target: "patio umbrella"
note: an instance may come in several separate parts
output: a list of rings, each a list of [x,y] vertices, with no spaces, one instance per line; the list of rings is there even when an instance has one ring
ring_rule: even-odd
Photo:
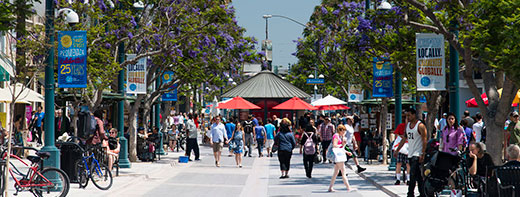
[[[316,106],[317,108],[317,110],[347,110],[351,108],[345,105],[324,105],[322,106]]]
[[[262,108],[246,100],[241,97],[234,97],[234,98],[224,103],[220,103],[217,107],[217,108],[222,109],[260,109]]]
[[[467,107],[478,107],[478,105],[475,98],[468,99],[470,100],[465,101]],[[515,97],[512,103],[512,106],[515,107],[520,103],[520,89],[515,96]],[[484,103],[487,107],[488,104],[488,100],[486,92],[481,95],[482,100],[483,98]],[[500,96],[502,92],[502,89],[497,90]]]
[[[311,105],[315,106],[319,106],[338,105],[343,105],[348,103],[346,102],[341,100],[333,96],[329,95],[321,99],[319,99],[311,103]]]
[[[313,106],[304,101],[297,97],[294,97],[274,107],[273,108],[273,109],[284,110],[316,110],[316,107]]]

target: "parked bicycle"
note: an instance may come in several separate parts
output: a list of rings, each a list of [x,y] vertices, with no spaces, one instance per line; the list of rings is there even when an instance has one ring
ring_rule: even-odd
[[[15,182],[14,186],[16,190],[15,195],[23,191],[30,191],[33,195],[38,197],[49,196],[63,197],[67,195],[70,187],[69,179],[65,172],[60,169],[49,167],[43,167],[43,160],[44,160],[50,157],[50,153],[46,152],[39,152],[39,150],[31,147],[13,147],[13,149],[20,149],[24,150],[27,149],[36,151],[36,156],[28,156],[27,159],[32,162],[30,165],[22,160],[21,158],[13,154],[9,154],[10,158],[18,160],[21,163],[28,167],[28,171],[26,173],[22,173],[10,160],[9,165],[10,163],[9,173]],[[7,149],[2,150],[2,159],[0,163],[0,167],[2,174],[6,168]],[[0,187],[2,192],[4,190],[3,175],[0,179],[1,186]]]
[[[107,165],[98,161],[95,156],[94,151],[104,151],[100,144],[93,146],[87,147],[87,151],[82,150],[83,154],[82,159],[76,162],[77,175],[80,188],[84,188],[88,185],[89,179],[91,180],[96,187],[102,190],[108,190],[112,186],[113,180],[112,174]]]

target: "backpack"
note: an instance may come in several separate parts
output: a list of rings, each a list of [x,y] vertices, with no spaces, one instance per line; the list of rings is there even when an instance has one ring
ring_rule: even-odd
[[[98,125],[96,120],[95,117],[88,112],[79,112],[78,127],[78,135],[77,137],[84,139],[88,139],[94,136],[97,130]]]
[[[247,134],[251,134],[253,131],[253,122],[251,121],[245,121],[244,124],[244,132]]]
[[[304,134],[305,135],[307,136],[307,139],[304,144],[304,153],[307,155],[312,155],[316,153],[316,150],[314,140],[313,142],[312,137],[314,133],[311,133],[310,137],[305,131]]]

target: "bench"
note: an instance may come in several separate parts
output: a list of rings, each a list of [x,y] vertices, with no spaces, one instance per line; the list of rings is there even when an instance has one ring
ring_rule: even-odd
[[[520,195],[520,167],[518,166],[510,166],[506,167],[499,167],[495,169],[495,173],[497,181],[498,187],[498,196],[502,197],[506,197],[510,196],[514,197]]]

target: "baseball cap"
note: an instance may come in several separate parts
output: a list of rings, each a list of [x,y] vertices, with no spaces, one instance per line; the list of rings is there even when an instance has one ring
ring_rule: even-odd
[[[447,116],[447,113],[443,113],[443,116]]]
[[[515,116],[519,116],[519,113],[515,111],[513,113],[512,111],[512,116],[515,117]]]

